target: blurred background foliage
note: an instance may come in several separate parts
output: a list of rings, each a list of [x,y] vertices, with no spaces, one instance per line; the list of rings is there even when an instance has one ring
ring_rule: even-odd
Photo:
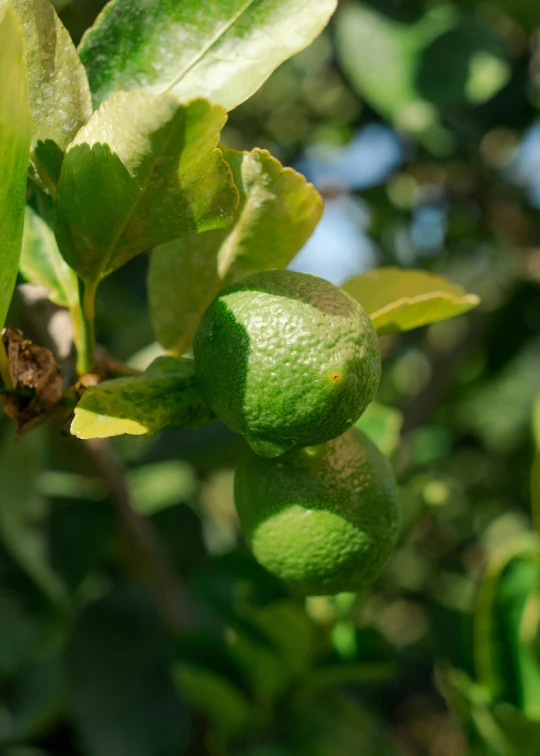
[[[238,148],[265,147],[313,181],[327,200],[323,220],[291,267],[341,282],[380,264],[420,268],[445,275],[481,296],[482,306],[465,316],[380,340],[385,364],[378,400],[360,422],[393,461],[402,491],[404,526],[400,544],[377,584],[363,594],[299,600],[255,563],[242,544],[232,500],[233,468],[242,443],[218,423],[198,431],[171,431],[146,439],[124,436],[113,441],[115,459],[96,445],[65,437],[58,426],[42,428],[13,443],[13,429],[6,419],[0,425],[0,752],[6,756],[178,756],[182,753],[245,756],[346,756],[360,753],[389,756],[540,755],[540,580],[538,548],[531,534],[530,468],[540,443],[540,346],[540,4],[531,0],[342,0],[330,26],[312,46],[282,66],[253,98],[232,112],[223,143]],[[98,298],[98,340],[119,358],[144,368],[157,353],[149,320],[145,281],[149,257],[140,256],[103,282]],[[100,0],[57,0],[55,4],[76,43],[104,4]],[[39,332],[40,306],[23,285],[12,309],[10,323]],[[160,550],[139,523],[150,521],[161,540]],[[183,605],[167,608],[168,595],[179,590]],[[127,501],[145,520],[126,518]]]

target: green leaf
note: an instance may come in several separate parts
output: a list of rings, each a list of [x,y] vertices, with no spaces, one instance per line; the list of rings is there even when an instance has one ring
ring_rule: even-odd
[[[355,277],[344,285],[343,289],[357,300],[371,317],[373,323],[379,334],[384,334],[400,331],[405,331],[464,313],[477,306],[480,300],[476,295],[467,293],[461,286],[451,283],[445,279],[420,270],[404,270],[397,268],[387,267],[370,271]]]
[[[536,719],[526,717],[518,711],[506,704],[501,704],[493,708],[494,719],[507,739],[509,744],[512,749],[511,756],[540,756],[540,722]]]
[[[337,0],[257,0],[214,0],[201,5],[200,0],[143,0],[135,4],[129,0],[112,0],[83,39],[79,53],[87,69],[96,106],[113,92],[120,89],[147,88],[157,91],[173,90],[184,99],[202,96],[222,105],[230,110],[251,96],[263,83],[279,64],[310,44],[322,31],[336,7]]]
[[[256,149],[251,152],[224,151],[240,193],[240,206],[233,225],[230,229],[216,231],[177,240],[156,250],[152,258],[149,276],[149,298],[156,337],[165,347],[180,353],[187,352],[202,314],[222,287],[253,273],[286,266],[311,235],[322,214],[323,202],[315,188],[300,174],[290,168],[285,168],[265,150]]]
[[[49,619],[38,615],[30,609],[27,593],[1,585],[0,590],[0,677],[4,680],[20,676],[25,670],[34,667],[50,646],[52,636],[57,633],[57,626],[53,627]],[[5,738],[6,732],[11,729],[10,724],[0,717],[0,742]]]
[[[20,263],[20,269],[25,278],[31,283],[43,285],[51,291],[50,299],[59,306],[70,307],[76,306],[78,302],[78,283],[76,274],[66,263],[60,254],[54,234],[47,224],[31,207],[27,205],[26,209],[22,251]]]
[[[537,528],[540,527],[540,450],[538,450],[534,458],[531,470],[530,482],[531,504],[533,515],[533,519]]]
[[[366,433],[385,455],[390,456],[397,448],[400,441],[401,429],[403,421],[403,414],[398,410],[373,401],[368,407],[356,424],[360,428]]]
[[[169,640],[150,597],[133,586],[122,586],[94,605],[80,617],[72,636],[68,654],[69,676],[71,684],[71,703],[83,752],[89,756],[171,756],[184,753],[188,738],[188,724],[185,708],[176,691],[170,676]]]
[[[392,120],[400,127],[413,131],[421,131],[433,124],[438,118],[435,110],[420,93],[415,82],[423,49],[439,34],[451,27],[455,13],[448,5],[438,6],[424,14],[417,20],[408,20],[404,23],[389,17],[380,9],[361,2],[350,2],[341,9],[336,18],[337,51],[344,69],[352,85],[365,100],[383,116]]]
[[[137,435],[152,434],[162,429],[174,427],[195,428],[211,422],[213,416],[204,403],[197,389],[195,375],[195,365],[194,360],[160,357],[150,366],[144,375],[110,380],[86,390],[75,410],[75,415],[71,428],[72,434],[82,439],[103,438],[124,434]]]
[[[536,633],[538,626],[538,599],[540,587],[540,574],[537,555],[513,559],[502,574],[497,587],[492,612],[492,651],[501,686],[500,697],[505,701],[510,701],[526,715],[537,721],[540,717],[540,668],[537,662],[535,647]]]
[[[151,91],[118,92],[98,110],[67,149],[59,182],[57,200],[59,247],[66,261],[85,281],[94,284],[139,253],[183,235],[229,225],[237,205],[237,195],[228,166],[217,146],[226,115],[222,108],[199,99],[184,105],[172,94],[157,95]]]
[[[28,66],[30,104],[34,122],[34,133],[32,143],[32,156],[46,187],[50,188],[56,184],[62,154],[68,144],[92,113],[92,103],[87,75],[68,32],[62,24],[49,0],[8,0],[13,6],[24,27],[26,55]]]
[[[533,409],[532,426],[533,434],[533,438],[536,449],[540,450],[540,393],[536,398]]]
[[[10,6],[0,9],[0,69],[2,80],[0,91],[0,242],[0,328],[3,327],[14,289],[20,257],[26,196],[27,171],[32,124],[28,100],[28,89],[27,68],[24,56],[23,28]]]
[[[65,713],[67,697],[64,663],[63,657],[57,652],[51,655],[47,648],[47,655],[38,657],[29,670],[24,672],[14,683],[6,702],[9,713],[8,717],[3,717],[0,726],[0,745],[35,740],[46,734],[56,725]],[[20,749],[21,756],[23,756],[25,749]],[[28,756],[34,752],[28,750]]]
[[[540,24],[540,8],[538,4],[529,0],[493,0],[493,4],[498,7],[511,18],[523,26],[525,30],[532,33],[537,31]],[[479,4],[481,0],[476,0]]]
[[[494,718],[489,691],[483,686],[479,685],[471,680],[466,673],[459,669],[445,668],[441,666],[437,671],[437,682],[451,710],[459,714],[462,719],[473,728],[490,748],[489,753],[495,756],[519,756],[513,750],[504,733]]]
[[[507,82],[511,74],[507,46],[503,38],[473,13],[458,13],[451,3],[440,3],[416,15],[413,7],[407,15],[406,3],[400,9],[401,15],[395,13],[396,3],[390,12],[382,3],[352,1],[343,6],[336,18],[337,52],[353,87],[375,110],[401,128],[419,135],[431,128],[434,134],[443,135],[439,110],[458,105],[483,103],[492,98]]]
[[[45,505],[37,490],[37,478],[43,468],[46,439],[43,428],[39,428],[15,441],[10,432],[0,451],[0,479],[2,483],[2,495],[0,501],[0,541],[11,556],[32,579],[39,588],[55,603],[62,604],[66,597],[65,588],[52,568],[47,551],[47,543],[40,522],[44,515]]]
[[[217,672],[186,662],[178,662],[173,669],[173,676],[177,686],[185,699],[193,706],[203,712],[215,728],[226,737],[237,736],[248,728],[253,719],[253,715],[250,704],[245,694],[231,681]]]
[[[127,482],[134,508],[141,514],[150,516],[183,502],[192,501],[198,489],[198,480],[194,469],[189,463],[182,460],[169,460],[141,466],[127,472]]]

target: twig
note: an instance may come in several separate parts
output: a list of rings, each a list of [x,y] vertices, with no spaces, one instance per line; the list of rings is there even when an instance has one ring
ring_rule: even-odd
[[[2,335],[0,333],[0,376],[4,385],[8,389],[13,389],[13,385],[9,368],[9,363]]]
[[[124,470],[115,456],[111,446],[106,440],[94,439],[83,442],[91,454],[99,470],[109,485],[112,501],[127,533],[138,548],[145,561],[164,618],[171,631],[178,633],[184,631],[189,625],[187,608],[184,604],[179,583],[173,567],[159,542],[159,538],[150,522],[138,514],[133,507],[125,481]]]
[[[436,410],[440,405],[448,388],[451,384],[455,374],[473,347],[478,341],[482,332],[482,324],[471,317],[468,334],[456,347],[434,361],[432,378],[425,390],[418,394],[412,402],[404,408],[404,417],[403,432],[408,432],[429,422]]]

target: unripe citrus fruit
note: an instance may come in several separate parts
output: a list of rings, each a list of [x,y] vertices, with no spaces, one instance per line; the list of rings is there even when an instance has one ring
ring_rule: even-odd
[[[395,546],[400,521],[396,483],[388,461],[368,437],[356,427],[339,437],[319,446],[293,450],[278,458],[263,458],[250,451],[239,463],[235,477],[235,500],[240,521],[247,543],[257,560],[271,572],[305,595],[317,595],[359,590],[375,579]]]
[[[257,453],[267,457],[277,456],[294,447],[318,444],[342,434],[357,420],[373,398],[378,386],[381,366],[377,335],[369,317],[358,303],[347,294],[329,282],[314,276],[283,270],[276,270],[255,275],[222,291],[205,312],[195,338],[194,352],[200,389],[213,410],[233,431],[242,434]]]

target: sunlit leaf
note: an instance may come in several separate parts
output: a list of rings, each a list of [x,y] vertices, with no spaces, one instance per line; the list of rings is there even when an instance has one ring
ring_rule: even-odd
[[[4,325],[14,288],[19,262],[23,229],[26,194],[27,170],[32,127],[28,98],[27,66],[24,57],[24,47],[23,28],[10,6],[0,9],[0,72],[3,80],[0,89],[0,294],[0,329]]]
[[[71,428],[72,434],[82,439],[103,438],[124,434],[137,435],[151,434],[161,429],[173,427],[192,428],[207,424],[214,418],[200,396],[196,385],[194,364],[192,360],[161,357],[156,360],[143,375],[110,380],[86,390],[75,410],[75,416]]]
[[[31,207],[26,206],[22,251],[20,263],[21,272],[30,283],[43,285],[51,291],[50,300],[57,304],[66,307],[72,306],[78,302],[78,287],[77,276],[60,255],[54,234],[47,224]]]
[[[229,110],[237,106],[257,90],[279,64],[312,42],[326,25],[337,4],[337,0],[269,0],[224,0],[204,4],[197,0],[145,0],[136,4],[128,0],[112,0],[85,36],[80,47],[81,57],[87,69],[96,106],[117,89],[150,88],[156,91],[173,90],[184,99],[202,96],[222,105]]]
[[[68,32],[62,24],[49,0],[0,0],[12,4],[24,27],[26,59],[28,63],[29,93],[34,125],[34,133],[32,143],[32,157],[45,183],[49,188],[56,183],[62,153],[68,144],[92,113],[91,95],[86,73]]]
[[[224,154],[232,170],[240,195],[240,206],[234,222],[230,229],[214,231],[177,240],[156,250],[152,258],[149,279],[149,293],[154,329],[159,340],[167,348],[183,353],[188,349],[201,317],[207,307],[222,287],[252,273],[286,266],[310,236],[322,214],[323,205],[321,197],[312,185],[300,174],[290,168],[285,168],[265,150],[255,150],[243,153],[227,149]]]
[[[344,290],[356,299],[369,314],[379,334],[410,330],[431,323],[459,315],[477,306],[480,300],[476,295],[468,293],[460,286],[452,283],[441,277],[418,270],[405,270],[388,267],[370,271],[352,279],[343,286]]]
[[[237,192],[233,185],[230,170],[217,146],[226,115],[222,108],[199,99],[184,105],[172,94],[158,95],[152,92],[135,91],[118,93],[101,106],[67,149],[59,182],[57,200],[59,247],[66,261],[88,283],[95,285],[105,276],[142,251],[180,236],[226,226],[230,223],[237,204]]]

